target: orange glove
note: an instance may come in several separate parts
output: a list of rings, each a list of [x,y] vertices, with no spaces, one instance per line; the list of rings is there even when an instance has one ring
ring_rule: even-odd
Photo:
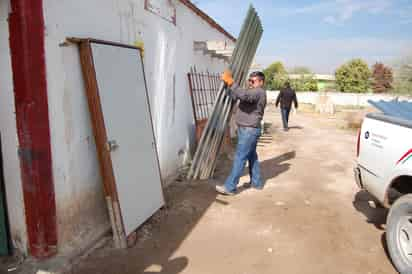
[[[231,85],[235,82],[234,81],[232,77],[232,72],[229,70],[225,70],[221,77],[222,81],[223,81],[229,86],[233,86]]]

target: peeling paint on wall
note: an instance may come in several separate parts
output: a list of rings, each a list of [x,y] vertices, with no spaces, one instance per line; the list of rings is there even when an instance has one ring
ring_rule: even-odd
[[[45,1],[45,13],[47,34],[46,39],[46,52],[48,84],[50,108],[54,178],[56,186],[57,209],[59,222],[58,229],[59,237],[65,240],[58,248],[65,249],[66,245],[83,233],[81,227],[101,226],[106,207],[101,198],[103,196],[94,140],[84,87],[77,47],[73,45],[62,47],[57,46],[68,37],[88,37],[134,45],[138,40],[145,46],[144,59],[146,78],[162,174],[165,178],[175,175],[179,169],[190,157],[190,146],[194,137],[194,124],[186,74],[193,65],[208,69],[212,72],[221,72],[226,65],[220,60],[196,54],[193,50],[193,42],[201,40],[224,40],[228,38],[209,25],[185,6],[177,2],[176,11],[178,20],[176,26],[144,9],[144,0],[109,0],[105,1],[93,0],[86,1],[74,0],[50,1]],[[93,201],[85,212],[80,211],[78,207],[86,199]],[[98,13],[93,14],[96,6],[100,6]],[[68,140],[63,145],[60,140]]]
[[[176,24],[176,8],[174,3],[170,0],[145,0],[145,9],[166,20],[174,24]]]

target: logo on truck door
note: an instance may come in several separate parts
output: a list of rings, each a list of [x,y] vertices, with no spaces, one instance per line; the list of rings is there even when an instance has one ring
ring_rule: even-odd
[[[409,160],[412,158],[412,149],[411,149],[403,155],[398,161],[397,164],[401,164],[400,163],[404,164]]]
[[[370,139],[371,145],[372,146],[379,149],[383,149],[388,138],[388,137],[382,134],[378,134],[373,132],[367,131],[365,133],[365,139]]]

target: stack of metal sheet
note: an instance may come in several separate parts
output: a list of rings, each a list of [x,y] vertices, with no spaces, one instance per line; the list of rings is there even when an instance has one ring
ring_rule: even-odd
[[[399,118],[406,120],[412,121],[412,102],[408,101],[400,101],[396,99],[395,100],[389,101],[382,101],[384,100],[377,101],[369,100],[368,102],[373,106],[384,113],[386,115],[387,115]]]
[[[212,113],[209,118],[201,138],[190,169],[188,175],[188,179],[207,179],[211,177],[215,169],[217,156],[222,143],[229,119],[231,115],[234,103],[229,95],[227,86],[222,82],[219,89],[219,92],[214,104]],[[234,50],[229,68],[232,72],[235,82],[243,86],[248,75],[247,74],[253,60],[263,32],[261,21],[257,14],[256,10],[250,6]]]

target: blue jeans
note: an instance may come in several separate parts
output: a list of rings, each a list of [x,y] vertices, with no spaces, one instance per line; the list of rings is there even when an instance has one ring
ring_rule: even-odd
[[[289,116],[290,112],[290,108],[281,108],[281,114],[282,118],[283,126],[284,129],[288,129]]]
[[[263,188],[263,183],[261,178],[260,169],[256,148],[258,139],[261,133],[261,128],[242,127],[238,127],[238,142],[234,161],[231,173],[225,182],[225,190],[231,192],[235,192],[241,176],[242,176],[246,161],[249,161],[249,173],[251,180],[252,187],[260,189]]]

